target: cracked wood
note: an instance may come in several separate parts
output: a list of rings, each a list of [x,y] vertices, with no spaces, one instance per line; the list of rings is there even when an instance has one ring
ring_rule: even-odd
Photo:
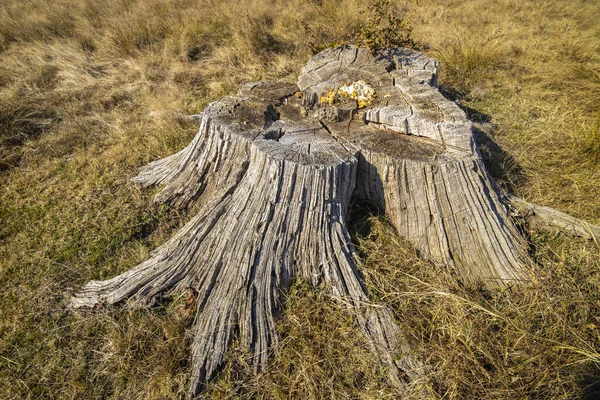
[[[395,49],[373,56],[365,49],[341,47],[315,55],[304,68],[296,85],[277,82],[255,82],[244,85],[237,94],[210,104],[199,117],[200,131],[185,150],[149,164],[133,180],[143,186],[164,185],[154,201],[182,209],[198,202],[200,210],[183,228],[136,267],[110,280],[89,282],[69,300],[73,308],[119,303],[129,299],[150,305],[160,296],[191,289],[198,293],[197,312],[193,327],[190,396],[198,395],[223,362],[228,347],[236,335],[250,351],[256,370],[265,368],[270,354],[279,342],[275,319],[283,306],[285,291],[295,279],[302,279],[323,290],[346,306],[378,362],[385,366],[400,395],[419,390],[427,366],[414,355],[391,311],[371,304],[359,274],[360,263],[347,230],[349,205],[354,197],[375,203],[391,220],[400,234],[412,242],[421,255],[445,268],[454,269],[459,277],[494,287],[527,280],[527,248],[501,200],[475,146],[470,123],[461,110],[437,91],[437,62],[413,50]],[[329,91],[360,78],[376,89],[377,100],[362,110],[350,104],[319,104],[319,97]]]

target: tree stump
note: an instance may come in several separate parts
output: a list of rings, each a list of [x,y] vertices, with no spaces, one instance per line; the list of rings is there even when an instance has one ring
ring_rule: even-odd
[[[191,289],[197,293],[197,313],[193,328],[190,395],[197,395],[223,362],[228,347],[236,335],[250,351],[256,369],[265,368],[270,351],[279,343],[275,320],[281,310],[285,291],[296,278],[307,281],[346,305],[377,359],[388,369],[390,380],[402,391],[409,391],[423,376],[424,365],[413,356],[389,310],[371,305],[357,269],[359,262],[347,229],[349,205],[354,198],[373,202],[389,217],[401,236],[411,241],[422,256],[454,271],[464,280],[481,282],[490,288],[527,280],[527,248],[483,164],[465,114],[437,90],[437,62],[413,50],[396,49],[372,56],[367,49],[346,46],[318,53],[305,66],[296,85],[277,82],[257,82],[244,85],[238,94],[210,104],[200,116],[200,131],[183,151],[147,165],[134,180],[143,186],[165,185],[154,201],[182,208],[198,202],[200,210],[175,236],[154,251],[144,263],[108,281],[91,281],[69,300],[72,308],[118,303],[128,299],[151,305],[158,296]],[[345,85],[363,80],[377,95],[367,105],[353,98],[330,94]]]

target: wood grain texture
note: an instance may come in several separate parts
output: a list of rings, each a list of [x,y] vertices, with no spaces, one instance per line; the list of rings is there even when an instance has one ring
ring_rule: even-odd
[[[198,117],[201,127],[192,142],[178,154],[150,163],[132,180],[144,186],[164,185],[154,201],[182,209],[198,203],[198,212],[182,229],[135,268],[109,280],[89,282],[69,300],[72,308],[121,303],[127,299],[151,305],[158,297],[191,289],[197,293],[198,309],[193,327],[191,396],[198,395],[223,362],[228,347],[236,335],[251,352],[255,369],[263,369],[279,341],[275,321],[283,306],[283,295],[295,279],[302,279],[323,290],[347,307],[377,360],[385,366],[400,395],[419,390],[426,367],[412,353],[389,309],[371,304],[359,275],[360,264],[347,231],[349,203],[355,198],[374,202],[392,221],[400,234],[412,242],[424,257],[456,271],[459,277],[494,287],[527,280],[527,249],[481,160],[465,113],[437,91],[437,62],[413,50],[397,49],[373,56],[365,49],[344,47],[326,50],[312,58],[303,70],[296,85],[277,82],[255,82],[244,85],[237,94],[210,104]],[[322,94],[361,79],[376,89],[377,99],[363,110],[349,101],[331,105],[318,102]]]
[[[528,222],[529,226],[536,229],[557,229],[568,233],[572,235],[591,240],[600,241],[600,226],[596,225],[549,207],[542,206],[531,203],[517,197],[507,194],[506,198],[510,205],[514,207],[517,213]]]
[[[355,196],[373,202],[388,216],[400,234],[413,243],[423,257],[453,268],[465,280],[481,282],[491,288],[518,281],[527,281],[527,247],[495,189],[495,185],[485,168],[475,144],[470,122],[456,104],[444,98],[434,85],[437,74],[437,63],[412,50],[392,50],[374,57],[367,50],[348,47],[326,50],[313,58],[302,71],[298,82],[305,95],[304,103],[316,119],[323,116],[321,109],[329,107],[318,102],[319,95],[345,83],[363,79],[375,87],[378,97],[371,107],[356,111],[354,120],[349,124],[334,117],[325,123],[338,140],[358,146],[360,150],[358,177]]]
[[[212,104],[203,113],[199,133],[190,146],[178,154],[150,164],[134,180],[144,185],[162,183],[167,185],[155,199],[182,208],[202,194],[202,206],[193,219],[169,241],[155,250],[149,259],[132,270],[107,281],[91,281],[71,299],[71,307],[90,307],[99,303],[114,304],[129,298],[150,305],[161,295],[192,289],[198,293],[197,317],[193,327],[191,395],[197,395],[223,362],[227,348],[236,334],[251,352],[256,369],[265,368],[270,353],[279,340],[274,320],[281,310],[284,292],[297,277],[321,288],[347,307],[377,359],[387,367],[391,381],[402,391],[409,390],[409,385],[418,381],[423,365],[412,356],[389,310],[370,305],[357,270],[358,260],[347,230],[348,209],[356,180],[358,149],[354,146],[341,144],[315,121],[305,120],[293,94],[295,86],[272,83],[257,83],[244,86],[238,95]]]

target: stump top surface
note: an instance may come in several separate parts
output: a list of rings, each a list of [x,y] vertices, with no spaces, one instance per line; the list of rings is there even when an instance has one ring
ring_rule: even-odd
[[[361,149],[384,154],[393,158],[426,161],[443,159],[448,154],[470,157],[473,153],[473,141],[470,124],[465,115],[455,104],[443,98],[437,89],[437,62],[414,50],[396,49],[374,56],[366,49],[347,46],[326,50],[313,57],[303,69],[297,84],[270,81],[254,82],[243,85],[237,94],[211,104],[205,111],[205,117],[217,119],[223,130],[239,135],[274,157],[304,164],[326,165],[352,160]],[[359,110],[357,102],[347,98],[335,104],[324,104],[320,98],[333,89],[361,80],[375,89],[376,97],[370,105]]]

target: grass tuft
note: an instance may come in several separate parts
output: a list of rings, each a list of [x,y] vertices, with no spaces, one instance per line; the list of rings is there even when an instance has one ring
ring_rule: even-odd
[[[590,157],[600,162],[600,111],[599,109],[597,118],[595,122],[587,129],[584,132],[582,143],[582,149],[584,153],[589,154]]]
[[[484,83],[490,81],[493,73],[505,67],[508,62],[505,56],[506,49],[503,48],[501,32],[498,32],[486,38],[475,38],[469,35],[458,36],[442,49],[434,54],[443,66],[442,71],[444,73],[442,89],[454,91],[456,95],[465,96],[469,94]]]

